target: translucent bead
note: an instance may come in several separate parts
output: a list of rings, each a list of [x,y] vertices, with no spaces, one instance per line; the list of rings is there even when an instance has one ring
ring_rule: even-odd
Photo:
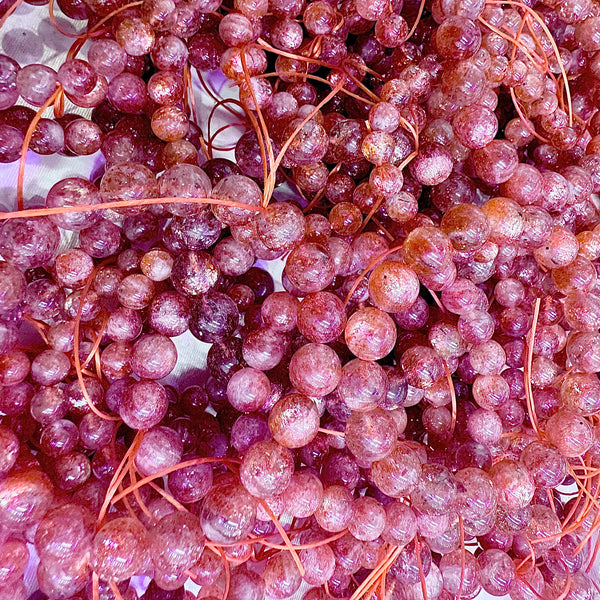
[[[61,456],[70,452],[74,449],[78,441],[78,433],[77,426],[69,420],[61,419],[54,422],[43,428],[40,434],[40,447],[43,453],[51,457],[56,457]]]
[[[53,497],[52,484],[47,475],[37,470],[24,470],[10,474],[0,482],[0,522],[16,531],[22,531],[29,526],[39,521],[50,506]]]
[[[479,468],[473,467],[467,467],[457,472],[455,476],[460,485],[457,497],[457,512],[466,519],[472,520],[476,520],[481,518],[495,509],[497,500],[497,492],[491,479],[486,472]]]
[[[403,549],[391,566],[390,571],[391,579],[397,581],[395,583],[403,586],[412,585],[419,582],[421,572],[426,577],[430,573],[432,566],[431,551],[426,543],[420,543],[418,550],[414,539]],[[417,551],[420,552],[420,561],[417,557]]]
[[[138,17],[124,17],[118,24],[115,29],[115,38],[129,56],[142,56],[149,53],[154,44],[155,38],[155,33],[151,26]]]
[[[153,563],[158,569],[171,574],[180,574],[198,561],[204,548],[205,538],[198,518],[192,514],[176,511],[163,517],[148,530],[149,543],[149,550]]]
[[[232,406],[241,412],[253,412],[260,409],[268,400],[271,392],[271,385],[267,376],[261,371],[248,367],[235,372],[227,384],[227,397]]]
[[[534,255],[539,264],[545,268],[554,269],[561,267],[565,267],[575,260],[578,252],[579,246],[577,239],[572,232],[565,228],[559,226],[555,226],[545,244],[545,245],[535,250]]]
[[[398,262],[389,261],[377,266],[371,273],[369,280],[369,295],[375,306],[387,312],[395,313],[409,308],[416,300],[419,294],[419,282],[415,272]]]
[[[339,298],[330,292],[323,292],[308,293],[299,305],[297,317],[299,331],[310,340],[317,343],[326,343],[334,340],[341,335],[346,322],[345,310],[343,304]]]
[[[426,389],[432,386],[436,382],[440,380],[445,373],[444,364],[442,360],[435,351],[430,348],[423,346],[414,346],[403,353],[401,359],[401,364],[405,374],[407,382],[411,385],[422,389]]]
[[[183,139],[187,134],[189,130],[189,122],[187,117],[183,111],[175,106],[165,106],[155,111],[152,116],[152,130],[155,136],[161,140],[167,142],[174,142]]]
[[[368,412],[352,412],[346,424],[345,439],[348,448],[360,461],[369,462],[383,459],[393,451],[398,433],[398,429],[394,420],[389,414],[380,409]]]
[[[98,74],[111,78],[122,73],[126,66],[127,62],[127,55],[125,51],[116,41],[109,39],[96,39],[91,42],[88,51],[88,61]]]
[[[448,236],[453,246],[456,250],[470,252],[478,249],[488,240],[490,233],[490,227],[484,213],[476,206],[469,204],[458,204],[448,208],[443,217],[440,226],[441,230]]]
[[[261,307],[261,315],[265,324],[270,328],[281,333],[293,330],[297,323],[299,300],[287,292],[275,292],[266,298]]]
[[[490,476],[498,491],[498,504],[506,510],[511,511],[520,509],[525,507],[531,502],[535,488],[531,475],[525,467],[511,460],[502,460],[494,465],[490,471]]]
[[[369,411],[377,408],[378,404],[387,394],[388,386],[386,374],[382,367],[378,363],[355,359],[345,364],[342,370],[342,377],[336,391],[339,397],[350,409],[358,411]]]
[[[303,243],[292,250],[286,259],[285,273],[293,285],[306,295],[308,293],[321,291],[325,288],[333,281],[335,274],[334,264],[329,253],[325,247],[319,244],[309,243]]]
[[[408,544],[414,537],[417,531],[417,520],[414,512],[411,507],[399,501],[395,501],[385,505],[386,519],[385,526],[381,536],[388,543],[400,546]]]
[[[0,384],[7,386],[11,386],[21,383],[28,376],[30,369],[30,362],[28,356],[22,350],[14,350],[4,354],[0,359]]]
[[[440,184],[449,178],[452,171],[453,165],[452,157],[445,148],[437,144],[430,144],[421,149],[418,156],[411,162],[410,167],[411,173],[420,184],[431,186]]]
[[[24,134],[18,129],[9,125],[4,124],[0,124],[0,163],[9,163],[17,161],[20,157],[24,141]]]
[[[181,438],[177,432],[172,429],[167,427],[160,426],[147,431],[142,440],[135,456],[135,463],[136,467],[143,476],[153,475],[163,470],[174,466],[180,462],[183,454],[183,446]]]
[[[478,409],[469,416],[467,425],[467,429],[473,440],[485,446],[490,446],[499,442],[501,438],[503,429],[502,420],[495,411],[483,409]]]
[[[446,468],[440,465],[427,464],[422,467],[420,479],[416,490],[413,492],[412,499],[413,504],[417,509],[426,514],[438,515],[446,513],[453,509],[456,501],[457,488],[457,484],[452,475]]]
[[[20,269],[24,270],[46,265],[54,258],[60,239],[60,233],[55,224],[46,217],[40,217],[32,219],[23,218],[6,220],[0,228],[0,254],[8,262]]]
[[[46,425],[62,418],[66,415],[68,408],[68,404],[63,390],[58,387],[43,387],[31,398],[30,411],[34,419],[42,425]]]
[[[383,506],[373,498],[365,496],[357,499],[354,503],[354,517],[350,522],[348,528],[349,532],[357,539],[363,541],[373,541],[379,538],[385,527],[386,521],[386,512]]]
[[[371,469],[371,477],[373,481],[382,492],[393,498],[399,498],[411,493],[415,488],[418,483],[422,470],[420,461],[416,453],[410,448],[402,443],[398,443],[390,455],[379,461],[374,462]]]
[[[227,544],[237,542],[246,538],[254,527],[256,516],[256,501],[246,490],[243,486],[233,483],[226,483],[214,487],[205,497],[200,518],[203,530],[208,539],[220,544]]]
[[[265,583],[258,574],[242,566],[232,572],[230,591],[234,597],[246,598],[249,600],[258,600],[264,596]]]
[[[293,473],[289,484],[283,493],[283,497],[286,510],[296,518],[306,518],[312,516],[323,501],[323,485],[319,477],[309,470],[300,470]]]
[[[171,276],[171,280],[176,290],[185,296],[194,297],[205,294],[214,287],[217,281],[219,274],[218,268],[208,253],[201,251],[186,251],[175,258]]]
[[[231,175],[218,182],[212,191],[212,197],[221,200],[231,200],[252,206],[258,206],[262,200],[262,194],[260,189],[256,183],[249,178],[242,175]],[[223,223],[230,225],[238,225],[246,223],[251,220],[253,214],[251,211],[240,208],[221,205],[214,205],[212,209],[216,217]]]
[[[521,207],[518,204],[506,198],[497,197],[489,200],[481,207],[486,216],[491,229],[489,240],[500,245],[510,243],[518,239],[523,231],[524,224]]]
[[[314,439],[318,431],[320,420],[317,407],[311,399],[301,394],[290,394],[279,400],[272,408],[269,417],[269,427],[276,441],[287,448],[301,448]]]
[[[462,16],[451,16],[443,21],[436,32],[436,43],[439,52],[443,57],[456,60],[463,60],[472,56],[476,53],[480,46],[481,42],[481,32],[474,22]]]
[[[516,571],[515,566],[511,558],[502,550],[493,548],[484,551],[477,559],[479,564],[481,585],[486,592],[494,596],[503,596],[509,591],[516,576]]]
[[[263,244],[269,248],[276,250],[290,248],[299,242],[304,236],[306,228],[306,221],[301,210],[292,204],[285,202],[277,202],[268,206],[266,210],[256,217],[256,229]]]
[[[341,486],[334,485],[325,488],[322,503],[315,513],[315,518],[318,524],[325,530],[333,533],[343,531],[353,517],[354,511],[354,500],[350,491]]]
[[[14,105],[18,98],[19,94],[17,87],[17,76],[20,68],[17,62],[5,55],[0,55],[0,110],[4,110]]]
[[[289,364],[289,373],[290,381],[298,391],[309,396],[317,396],[324,397],[335,389],[340,381],[342,374],[342,369],[339,357],[334,350],[324,344],[307,344],[295,352]]]
[[[190,504],[199,501],[206,496],[212,487],[213,479],[213,473],[211,464],[198,464],[177,469],[168,475],[169,488],[176,499],[180,502]]]
[[[283,358],[287,348],[287,341],[284,335],[266,328],[260,328],[248,333],[243,343],[242,352],[244,359],[249,366],[262,370],[267,370],[275,368]]]
[[[323,545],[312,548],[304,549],[299,552],[299,557],[305,570],[304,579],[308,584],[320,586],[329,580],[333,575],[336,562],[335,555],[329,545]]]
[[[37,553],[43,561],[61,563],[67,566],[71,560],[77,561],[84,557],[91,549],[92,539],[92,533],[89,526],[89,514],[79,506],[75,504],[66,504],[47,513],[41,522],[35,534],[35,544]]]
[[[137,429],[148,429],[159,423],[166,413],[168,406],[168,398],[164,387],[155,381],[149,380],[142,380],[130,384],[127,387],[119,408],[119,412],[121,417],[128,426]]]
[[[352,315],[346,324],[345,333],[346,342],[350,350],[354,355],[363,360],[379,360],[391,352],[396,342],[396,326],[390,316],[382,311],[374,308],[366,308],[359,310]]]
[[[498,128],[498,121],[494,113],[489,109],[477,104],[473,104],[460,110],[454,118],[452,122],[453,130],[456,136],[462,144],[468,148],[473,149],[483,148],[495,138]]]
[[[490,185],[496,185],[506,182],[514,173],[518,164],[518,158],[516,150],[511,144],[504,140],[492,140],[488,145],[482,148],[474,150],[473,155],[473,162],[477,175],[486,183]]]
[[[290,554],[286,552],[282,552],[268,559],[263,572],[262,577],[265,587],[265,594],[274,599],[282,600],[291,596],[297,591],[302,582],[302,577],[293,559]]]
[[[121,230],[111,222],[105,219],[100,219],[94,224],[85,226],[85,229],[81,230],[79,236],[79,240],[81,248],[94,258],[105,258],[116,253],[121,245]]]
[[[122,112],[132,114],[139,113],[147,101],[147,91],[146,86],[142,79],[136,75],[125,72],[117,75],[111,80],[108,86],[108,98],[115,107]]]
[[[131,518],[117,518],[107,523],[99,530],[94,539],[91,557],[91,564],[100,577],[105,580],[122,581],[131,577],[141,570],[147,558],[148,546],[148,539],[146,531],[139,522]]]
[[[262,441],[249,448],[244,457],[240,469],[240,478],[243,485],[252,495],[262,498],[267,498],[283,491],[289,483],[294,469],[293,459],[290,450],[274,441]]]
[[[33,64],[23,67],[17,74],[17,88],[21,96],[25,101],[33,106],[42,106],[56,90],[58,79],[56,72],[52,69],[44,65],[37,64]]]
[[[0,547],[0,580],[2,589],[6,589],[13,585],[19,585],[29,561],[30,554],[25,542],[14,538],[6,540]]]
[[[66,93],[76,96],[88,94],[94,89],[97,81],[97,75],[94,69],[88,62],[77,59],[71,59],[64,62],[58,70],[58,79]]]
[[[600,395],[600,381],[595,374],[573,373],[565,377],[561,386],[560,396],[564,406],[577,412],[584,416],[590,416],[599,410]]]
[[[580,456],[588,450],[592,444],[592,430],[590,424],[585,418],[574,412],[567,410],[561,410],[549,418],[546,424],[546,432],[549,440],[555,445],[564,457],[571,458]]]

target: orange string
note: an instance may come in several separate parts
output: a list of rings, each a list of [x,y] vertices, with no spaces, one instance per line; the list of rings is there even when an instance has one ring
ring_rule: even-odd
[[[101,204],[74,206],[66,206],[51,208],[27,209],[27,210],[8,212],[0,212],[0,221],[19,218],[36,217],[72,213],[124,208],[162,204],[167,204],[183,202],[193,204],[205,204],[226,206],[248,210],[254,212],[263,212],[262,206],[254,206],[234,201],[211,198],[195,198],[173,197],[167,197],[165,198],[147,198],[106,202]]]
[[[529,417],[537,436],[541,439],[541,435],[535,410],[535,405],[533,397],[533,391],[531,379],[531,373],[533,358],[534,340],[538,322],[541,302],[541,298],[536,298],[534,306],[533,321],[529,335],[526,360],[524,368],[524,374],[526,397],[526,401]]]
[[[377,264],[387,256],[401,249],[402,245],[398,245],[390,248],[381,254],[374,258],[371,262],[358,276],[349,291],[344,302],[344,305],[347,306],[352,296],[360,284],[363,279],[370,270],[374,268]]]
[[[49,14],[49,18],[51,22],[57,31],[61,34],[66,37],[78,39],[77,38],[85,37],[86,33],[79,34],[73,33],[66,30],[61,27],[56,18],[54,11],[54,0],[49,0],[49,4],[48,8]]]
[[[124,600],[122,595],[119,590],[116,583],[110,580],[109,585],[109,586],[111,590],[114,595],[116,600]]]
[[[70,59],[75,58],[87,40],[92,37],[96,37],[103,34],[105,32],[100,28],[108,21],[118,14],[133,7],[141,5],[143,2],[141,0],[127,4],[116,9],[104,17],[99,21],[89,30],[78,37],[67,53],[67,58]]]
[[[100,526],[111,504],[113,497],[127,472],[129,462],[136,453],[143,438],[145,431],[139,431],[136,435],[130,447],[127,451],[116,470],[112,478],[107,491],[97,519],[97,526]]]
[[[367,594],[372,588],[377,586],[379,578],[388,570],[403,550],[404,546],[392,546],[388,551],[382,560],[371,572],[363,582],[351,596],[350,600],[359,600]]]
[[[416,30],[420,21],[424,10],[425,4],[425,0],[421,0],[418,12],[414,23],[409,32],[406,40],[404,41],[408,41],[412,36]]]
[[[110,503],[114,504],[131,493],[135,489],[137,489],[147,484],[156,479],[163,477],[173,472],[186,467],[200,464],[209,463],[240,464],[241,461],[237,459],[230,459],[214,457],[202,457],[188,460],[164,469],[152,475],[143,478],[139,480],[133,485],[127,488],[119,494],[114,496]]]
[[[272,170],[275,173],[284,157],[285,153],[295,138],[309,121],[343,88],[344,83],[342,79],[330,92],[298,125],[292,133],[290,137],[283,145],[273,165]],[[271,181],[265,182],[265,188],[264,192],[265,200],[265,207],[271,197],[273,192],[275,181],[275,177],[273,177]]]
[[[421,545],[417,535],[415,538],[415,545],[416,557],[418,566],[422,592],[424,600],[428,600],[425,575],[423,568],[421,557]]]
[[[341,431],[332,430],[319,427],[318,430],[319,432],[324,434],[337,436],[344,437],[345,433]]]
[[[486,0],[491,4],[506,4],[522,8],[536,20],[548,38],[558,63],[565,86],[565,92],[567,97],[567,101],[569,120],[569,126],[572,126],[573,122],[573,114],[572,101],[568,77],[557,44],[553,37],[551,32],[542,18],[535,10],[523,3],[512,0]]]
[[[39,109],[33,118],[29,126],[25,135],[21,151],[17,180],[17,205],[19,211],[23,210],[23,191],[24,175],[27,153],[34,131],[45,110],[55,102],[62,90],[59,86],[58,88],[46,101]]]
[[[94,358],[98,351],[109,320],[109,315],[107,314],[104,319],[97,336],[93,346],[88,355],[82,366],[82,369],[86,367],[93,358]]]
[[[259,143],[259,147],[263,164],[264,188],[267,188],[267,181],[271,176],[274,180],[277,177],[272,167],[269,172],[269,166],[274,164],[274,158],[273,147],[270,139],[269,132],[260,108],[255,94],[247,67],[246,59],[244,49],[240,55],[242,68],[247,87],[254,103],[254,108],[257,114],[259,127],[255,131]],[[269,163],[267,166],[267,154]],[[267,198],[265,205],[269,202]]]
[[[287,533],[270,507],[264,500],[259,498],[258,500],[263,508],[267,513],[284,541],[286,549],[289,551],[301,575],[304,576],[305,570],[295,548],[292,544],[290,539]]]
[[[92,600],[99,600],[99,578],[98,574],[94,571],[92,573]]]
[[[459,515],[458,520],[459,518],[460,541],[461,549],[461,566],[460,583],[456,598],[461,599],[464,583],[465,572],[466,564],[466,559],[465,536],[463,518]]]
[[[83,377],[79,353],[80,341],[80,326],[82,313],[86,298],[92,284],[97,268],[95,268],[90,275],[86,284],[79,298],[79,304],[76,316],[74,322],[74,343],[73,356],[74,364],[80,388],[87,404],[91,411],[104,420],[118,421],[121,418],[110,415],[101,411],[93,404],[86,387]]]

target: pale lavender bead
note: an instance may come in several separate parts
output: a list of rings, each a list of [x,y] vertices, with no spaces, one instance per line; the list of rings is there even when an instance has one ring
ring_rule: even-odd
[[[46,197],[46,208],[56,208],[64,206],[88,206],[94,204],[101,204],[100,193],[95,185],[80,177],[67,177],[52,186]],[[63,229],[78,231],[92,225],[102,217],[99,210],[86,212],[66,213],[62,215],[51,215],[50,220]]]
[[[38,123],[33,133],[29,146],[32,151],[41,155],[49,155],[60,152],[64,149],[64,129],[58,122],[52,119],[46,119],[42,118]]]
[[[126,425],[133,429],[148,429],[153,427],[159,423],[165,415],[167,411],[169,402],[166,390],[162,385],[152,380],[142,380],[130,383],[127,387],[119,404],[119,413]]]
[[[158,38],[151,52],[152,61],[155,67],[160,70],[169,70],[178,71],[184,67],[187,61],[188,55],[188,49],[185,43],[179,38],[173,35],[167,35]]]
[[[88,94],[95,88],[97,81],[97,75],[93,67],[86,61],[75,59],[71,59],[64,62],[58,70],[58,79],[64,90],[68,94],[76,96],[80,96]]]
[[[24,270],[47,265],[53,259],[60,240],[60,234],[58,228],[47,217],[13,219],[5,221],[0,227],[0,255],[6,260],[18,268]]]
[[[18,63],[11,58],[5,55],[0,55],[0,111],[13,106],[16,102],[19,95],[17,87],[17,76],[20,69]]]
[[[58,79],[56,72],[52,69],[44,65],[38,64],[33,64],[25,67],[20,70],[17,75],[17,88],[20,95],[26,102],[34,106],[40,106],[44,104],[56,90]]]
[[[49,386],[59,383],[65,378],[69,371],[71,364],[66,354],[53,349],[49,349],[43,351],[34,358],[31,367],[31,375],[33,380],[42,385]]]
[[[144,81],[139,77],[131,73],[121,73],[112,79],[108,87],[108,98],[115,107],[122,112],[133,114],[141,112],[148,99],[146,85]]]
[[[15,309],[24,299],[26,290],[26,283],[23,274],[15,267],[5,262],[0,262],[0,314],[6,313]]]
[[[144,436],[135,457],[135,463],[137,468],[142,475],[147,476],[152,475],[166,468],[172,467],[180,462],[183,454],[183,444],[180,436],[175,430],[163,426],[159,426],[148,431]]]
[[[0,163],[10,163],[19,160],[24,140],[24,134],[18,129],[9,125],[0,124]]]
[[[97,73],[111,79],[123,72],[127,64],[127,54],[123,49],[115,40],[109,39],[99,39],[91,42],[88,52],[88,60]]]
[[[177,360],[177,351],[174,343],[168,337],[157,334],[152,334],[141,337],[134,345],[130,363],[134,373],[142,378],[151,379],[161,379],[169,374],[175,367]]]

